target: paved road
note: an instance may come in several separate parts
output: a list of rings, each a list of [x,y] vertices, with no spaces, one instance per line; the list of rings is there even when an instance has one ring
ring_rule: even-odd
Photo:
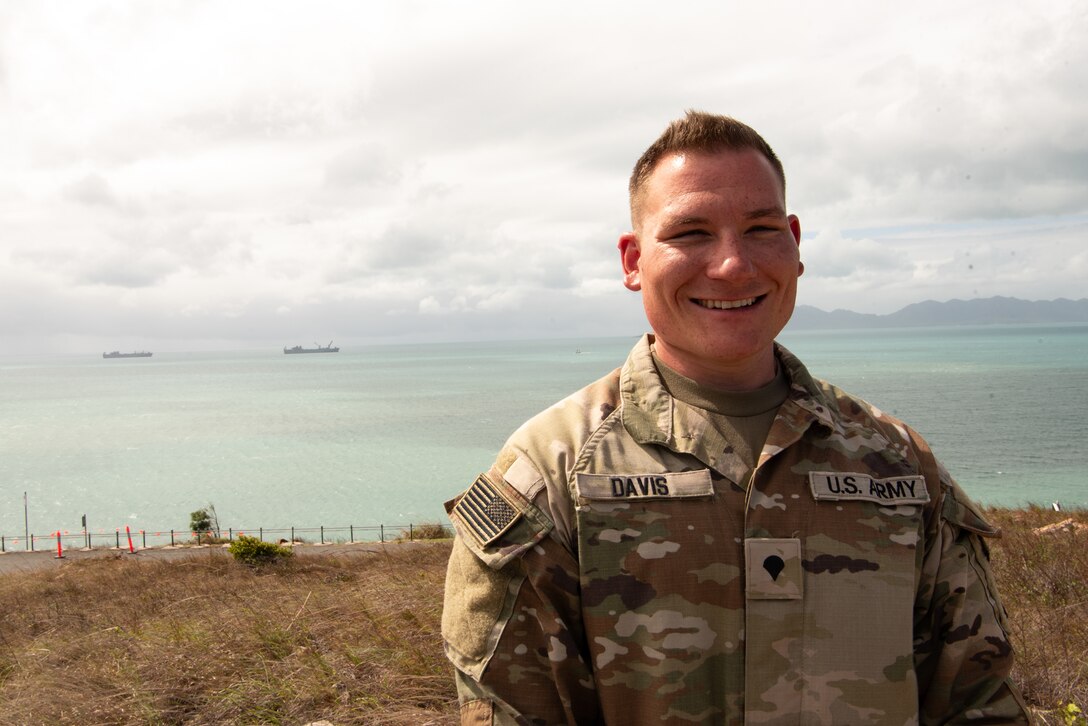
[[[62,559],[57,559],[55,551],[40,550],[32,552],[18,551],[9,551],[0,555],[0,574],[37,571],[61,567],[70,562],[95,558],[123,558],[127,557],[162,560],[178,560],[190,558],[230,557],[225,545],[162,547],[139,549],[132,555],[127,549],[97,548],[90,550],[66,550]],[[358,555],[370,555],[391,549],[426,545],[430,542],[387,543],[369,542],[325,544],[300,544],[293,548],[298,556],[321,555],[353,556]]]

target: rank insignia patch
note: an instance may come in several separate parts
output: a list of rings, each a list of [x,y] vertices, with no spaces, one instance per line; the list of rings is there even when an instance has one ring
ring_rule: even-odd
[[[455,505],[451,514],[456,515],[480,545],[485,547],[493,543],[515,523],[521,514],[501,490],[493,485],[486,476],[481,474]]]

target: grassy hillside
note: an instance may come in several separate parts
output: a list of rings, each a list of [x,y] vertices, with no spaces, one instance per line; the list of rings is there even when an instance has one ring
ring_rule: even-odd
[[[285,565],[255,570],[235,563],[220,549],[183,562],[164,562],[119,556],[111,560],[76,561],[51,571],[0,577],[0,724],[302,724],[323,718],[337,724],[454,724],[455,696],[438,634],[447,543],[335,559],[323,555],[296,557]]]
[[[42,572],[0,577],[0,724],[303,724],[323,718],[335,724],[456,724],[455,695],[438,633],[447,542],[339,558],[322,555],[299,557],[284,565],[255,570],[237,564],[217,550],[180,563],[121,557],[73,562]],[[990,510],[1007,534],[993,546],[993,555],[1020,659],[1016,676],[1030,702],[1044,710],[1040,723],[1067,723],[1056,710],[1072,702],[1088,710],[1088,533],[1032,534],[1034,528],[1070,517],[1088,525],[1088,514],[1033,510]]]
[[[1040,724],[1066,724],[1070,726],[1088,726],[1088,717],[1074,715],[1076,708],[1088,713],[1088,511],[1062,512],[1032,508],[1028,509],[990,509],[987,515],[1003,529],[1003,536],[992,545],[991,559],[1007,611],[1018,661],[1014,676],[1029,704],[1040,709]],[[1036,529],[1070,519],[1080,527],[1063,529],[1047,534],[1035,534]]]

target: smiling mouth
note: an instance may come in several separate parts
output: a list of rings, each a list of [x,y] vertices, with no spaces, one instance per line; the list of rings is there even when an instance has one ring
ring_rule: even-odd
[[[726,310],[749,307],[759,301],[760,297],[753,297],[744,299],[731,301],[727,300],[693,299],[693,302],[707,309]]]

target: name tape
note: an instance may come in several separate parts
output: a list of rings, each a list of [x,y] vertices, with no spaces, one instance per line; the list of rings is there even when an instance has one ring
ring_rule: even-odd
[[[577,494],[584,499],[605,500],[657,499],[699,497],[712,495],[714,491],[709,470],[704,469],[699,471],[638,474],[593,474],[579,473],[576,477]]]
[[[931,501],[923,476],[911,476],[893,477],[878,479],[862,473],[842,472],[809,472],[810,486],[815,499],[832,501],[855,500],[870,501],[888,505],[911,504],[921,504]]]

